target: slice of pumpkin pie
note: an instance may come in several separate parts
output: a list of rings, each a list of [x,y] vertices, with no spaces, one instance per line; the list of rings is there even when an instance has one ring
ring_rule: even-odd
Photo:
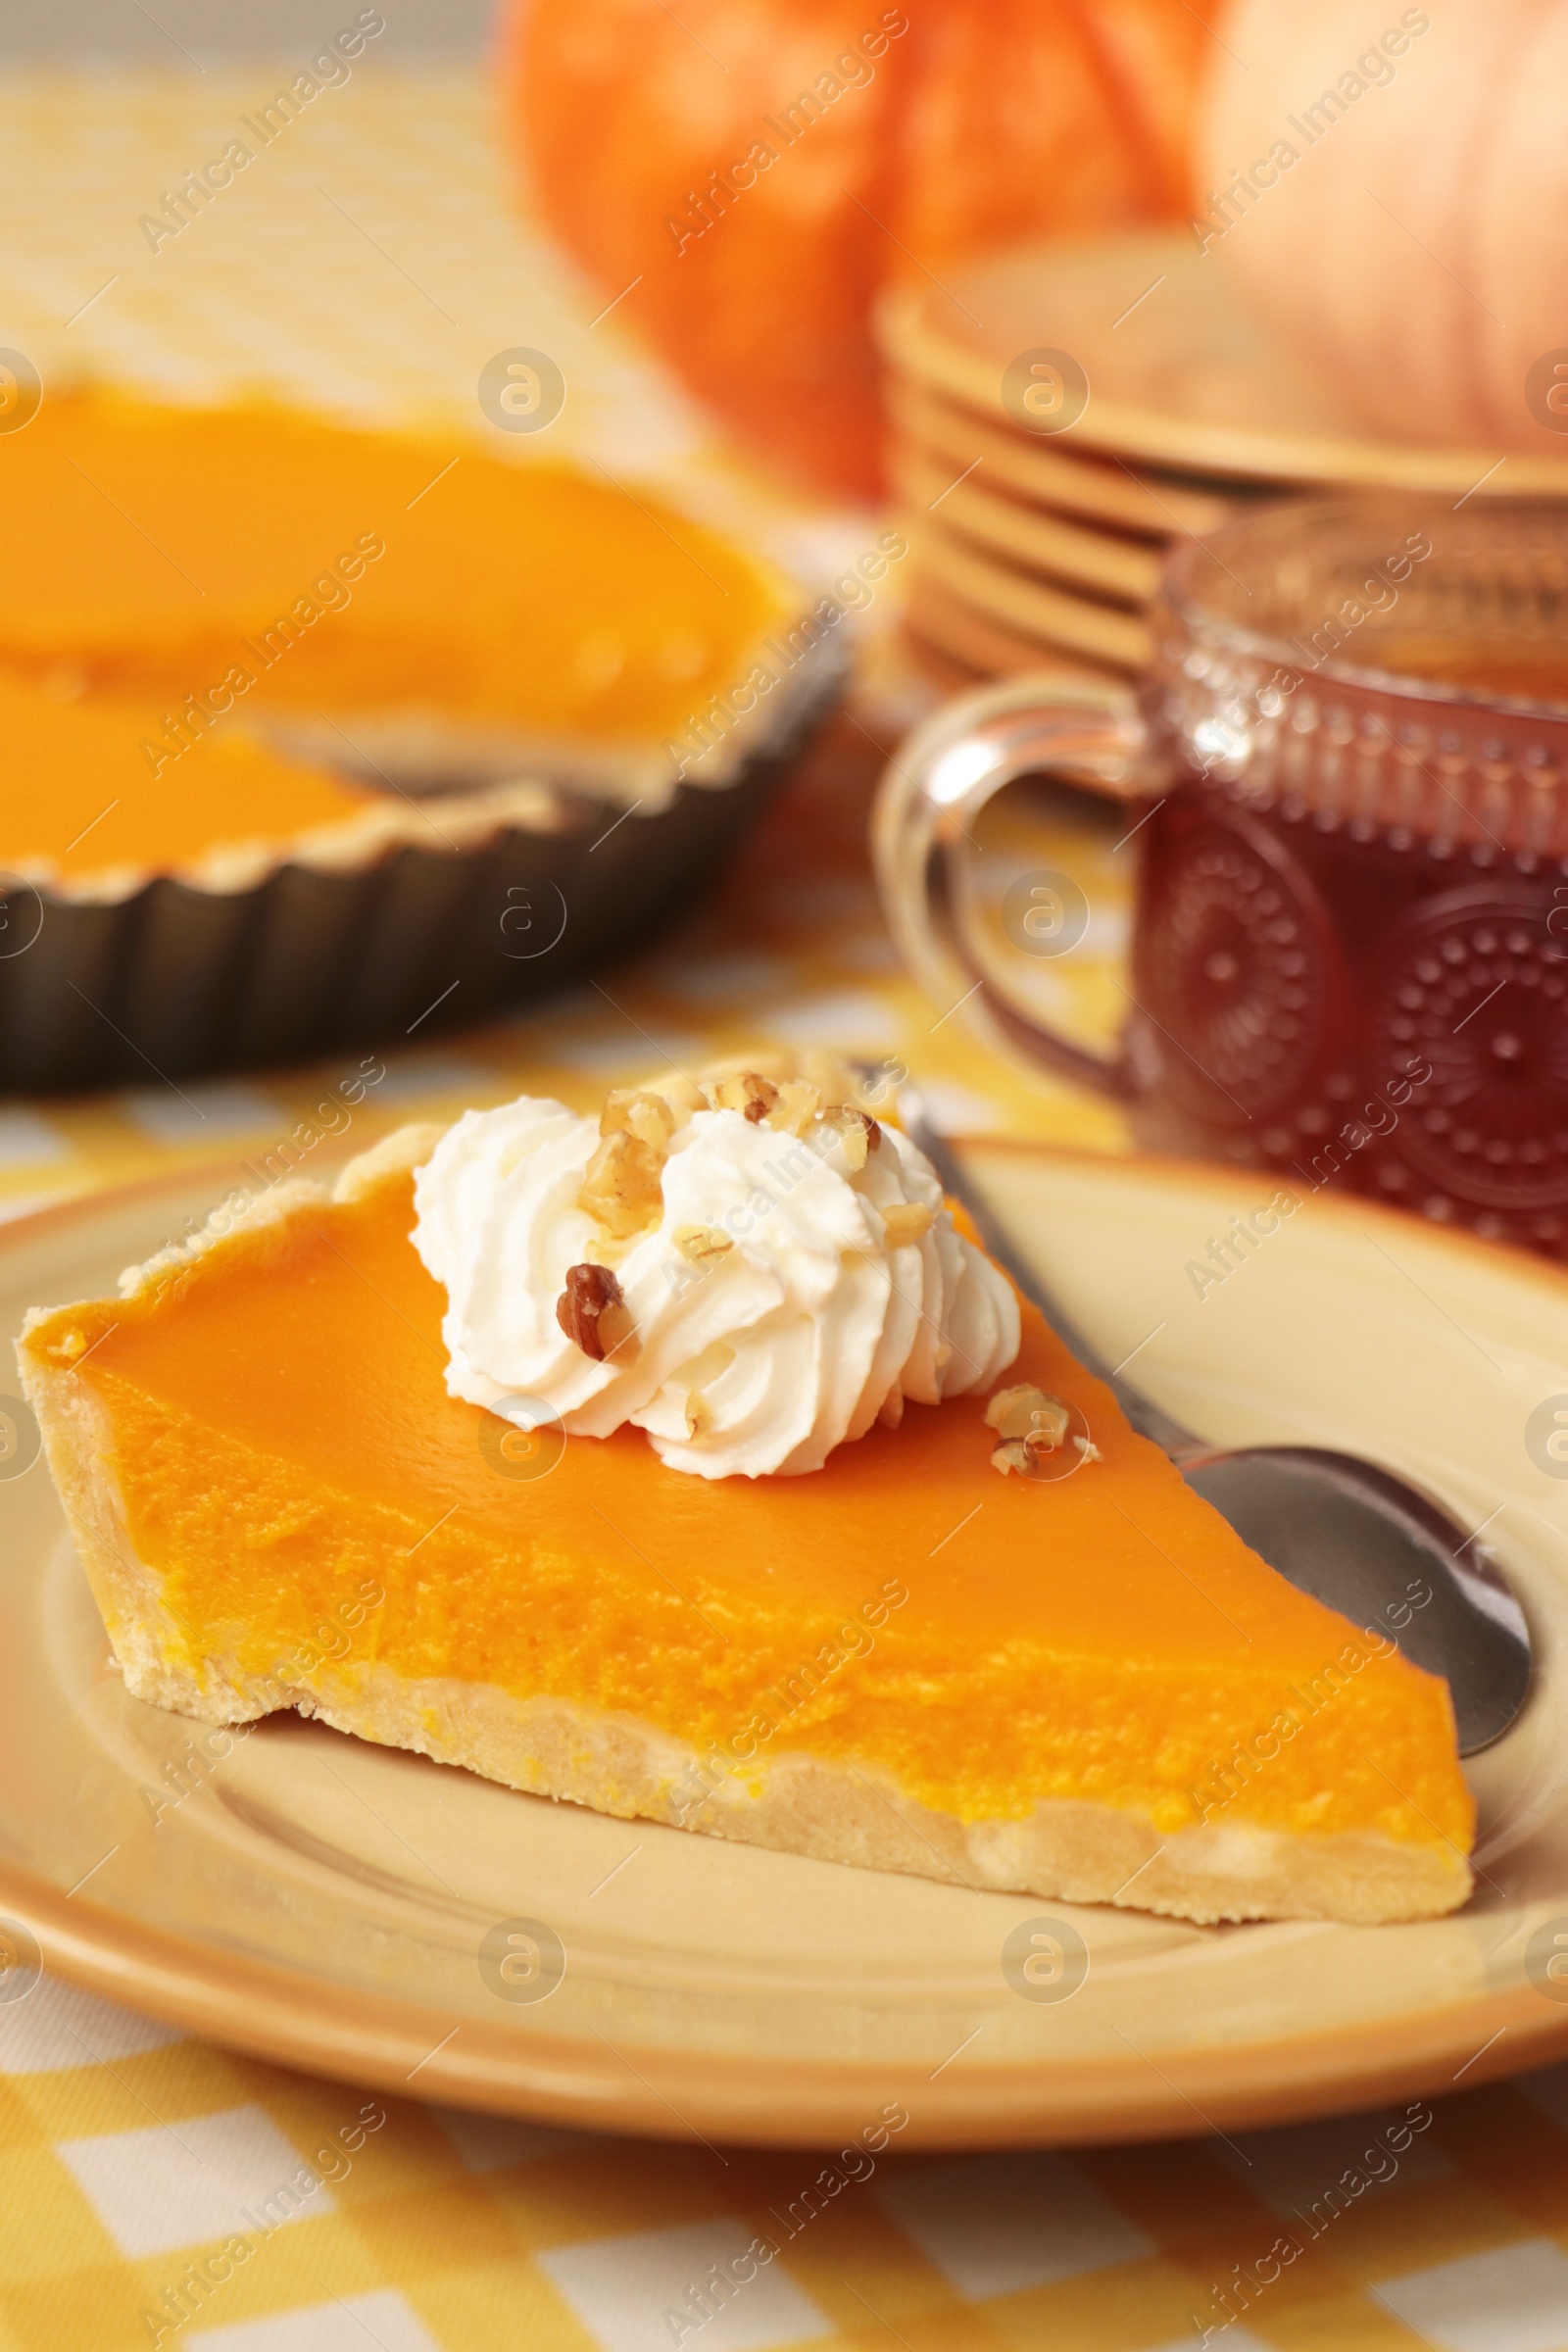
[[[533,1792],[831,1860],[1075,1901],[1107,1901],[1208,1920],[1309,1915],[1377,1922],[1442,1913],[1465,1898],[1473,1820],[1445,1686],[1283,1581],[1182,1480],[956,1226],[920,1152],[828,1071],[738,1071],[611,1096],[598,1121],[533,1099],[392,1137],[347,1167],[333,1194],[302,1182],[223,1204],[198,1238],[126,1273],[121,1297],[33,1312],[19,1348],[24,1384],[122,1672],[136,1696],[220,1725],[288,1708]]]

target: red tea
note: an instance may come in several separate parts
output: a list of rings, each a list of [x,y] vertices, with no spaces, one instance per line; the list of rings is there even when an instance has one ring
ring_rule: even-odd
[[[1151,617],[1154,658],[1136,695],[1097,681],[1018,678],[933,720],[891,772],[876,820],[879,864],[892,924],[927,989],[1003,1043],[1122,1102],[1143,1144],[1269,1169],[1298,1188],[1367,1192],[1434,1217],[1568,1257],[1568,509],[1542,504],[1369,500],[1262,509],[1172,556]],[[1109,1054],[1063,1035],[1013,990],[974,926],[966,876],[981,811],[1014,778],[1054,775],[1114,788],[1122,836],[1140,859],[1127,1022]],[[1092,916],[1082,878],[1055,870],[1032,876],[1062,919],[1007,930],[1022,956],[1065,953]]]
[[[1568,879],[1561,864],[1486,840],[1470,843],[1310,806],[1299,794],[1246,804],[1189,774],[1151,820],[1135,937],[1131,1059],[1151,1074],[1133,1108],[1134,1127],[1147,1145],[1277,1168],[1312,1190],[1334,1183],[1560,1253],[1568,1237]]]

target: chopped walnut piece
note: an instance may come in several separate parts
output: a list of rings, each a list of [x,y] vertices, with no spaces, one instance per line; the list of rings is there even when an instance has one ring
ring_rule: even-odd
[[[865,1100],[857,1071],[836,1057],[816,1052],[761,1050],[743,1056],[725,1057],[707,1064],[696,1076],[666,1071],[642,1081],[674,1103],[681,1117],[704,1107],[744,1107],[744,1097],[721,1103],[716,1100],[719,1089],[734,1080],[773,1086],[782,1097],[794,1088],[814,1087],[819,1104],[864,1104]],[[766,1114],[769,1124],[779,1124],[772,1110]]]
[[[790,1079],[780,1083],[777,1090],[778,1100],[766,1115],[766,1124],[777,1130],[802,1138],[821,1111],[821,1096],[817,1087],[808,1081]]]
[[[988,1402],[985,1417],[986,1425],[997,1431],[1002,1441],[1025,1441],[1041,1451],[1056,1451],[1067,1434],[1070,1418],[1069,1408],[1063,1401],[1029,1384],[1018,1384],[997,1392]]]
[[[988,1402],[985,1417],[987,1425],[998,1432],[1000,1442],[991,1454],[992,1465],[1004,1475],[1016,1471],[1025,1476],[1050,1475],[1040,1467],[1046,1457],[1059,1453],[1070,1428],[1070,1410],[1065,1402],[1030,1384],[1017,1384],[997,1392]],[[1086,1439],[1073,1440],[1084,1459],[1101,1458]]]
[[[704,1083],[704,1090],[712,1107],[740,1110],[751,1123],[760,1123],[773,1109],[779,1099],[779,1090],[771,1080],[753,1070],[723,1075]]]
[[[904,1247],[918,1242],[931,1228],[934,1221],[934,1211],[927,1204],[913,1202],[891,1203],[881,1211],[887,1245],[890,1249]]]
[[[693,1389],[688,1392],[685,1402],[685,1417],[688,1441],[694,1442],[706,1435],[712,1426],[713,1418],[711,1408],[701,1390]]]
[[[557,1303],[557,1319],[564,1334],[586,1356],[602,1362],[634,1340],[634,1327],[615,1274],[606,1266],[584,1262],[567,1269],[564,1291]]]
[[[658,1222],[662,1208],[662,1172],[663,1155],[624,1128],[604,1137],[590,1160],[578,1196],[578,1204],[612,1235],[624,1239]]]
[[[697,1225],[687,1225],[675,1229],[671,1236],[675,1250],[688,1263],[697,1264],[711,1261],[734,1248],[733,1239],[719,1229]]]
[[[600,1133],[604,1139],[620,1132],[627,1132],[661,1156],[665,1152],[676,1126],[675,1112],[663,1096],[650,1091],[612,1089],[607,1096],[600,1121]]]
[[[841,1103],[825,1108],[821,1115],[824,1128],[835,1136],[842,1149],[851,1173],[858,1172],[865,1164],[869,1152],[880,1149],[883,1133],[877,1121],[862,1109]]]

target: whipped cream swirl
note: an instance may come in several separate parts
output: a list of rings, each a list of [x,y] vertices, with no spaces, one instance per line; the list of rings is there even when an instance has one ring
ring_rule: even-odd
[[[450,1394],[495,1410],[519,1397],[542,1400],[570,1434],[605,1437],[628,1422],[645,1430],[667,1465],[708,1478],[816,1471],[836,1446],[901,1414],[905,1398],[924,1403],[991,1387],[1018,1353],[1018,1301],[1003,1274],[954,1227],[930,1162],[900,1132],[883,1128],[874,1148],[819,1118],[802,1136],[752,1120],[737,1108],[674,1108],[656,1223],[616,1242],[578,1199],[601,1139],[598,1124],[551,1100],[528,1098],[461,1118],[416,1174],[415,1249],[450,1298],[443,1325]],[[557,1315],[570,1269],[595,1263],[612,1267],[633,1332],[599,1361],[568,1337]]]

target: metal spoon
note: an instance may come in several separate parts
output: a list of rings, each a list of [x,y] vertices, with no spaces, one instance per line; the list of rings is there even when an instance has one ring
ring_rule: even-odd
[[[1106,1365],[1008,1237],[948,1145],[934,1130],[912,1082],[899,1092],[899,1124],[929,1159],[947,1194],[963,1203],[990,1253],[1006,1269],[1080,1361],[1110,1388],[1131,1426],[1164,1449],[1189,1483],[1288,1581],[1363,1627],[1393,1639],[1407,1658],[1449,1683],[1461,1755],[1472,1755],[1499,1739],[1523,1705],[1531,1678],[1531,1641],[1523,1611],[1494,1563],[1437,1502],[1387,1470],[1336,1450],[1289,1446],[1219,1449],[1188,1430]]]

